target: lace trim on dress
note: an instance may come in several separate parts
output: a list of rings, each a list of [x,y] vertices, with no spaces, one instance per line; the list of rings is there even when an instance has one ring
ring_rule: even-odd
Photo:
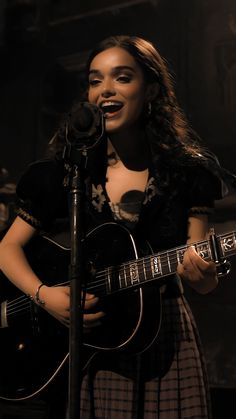
[[[209,215],[213,213],[214,209],[209,207],[191,207],[189,211],[189,215],[197,215],[195,214],[204,215]]]
[[[144,205],[151,201],[152,198],[156,195],[157,195],[158,191],[156,183],[154,177],[151,177],[148,181],[146,186],[145,193],[145,198],[143,202],[143,206]]]
[[[133,223],[137,223],[139,219],[139,215],[141,206],[141,202],[127,203],[121,203],[115,204],[111,202],[109,202],[110,207],[113,214],[114,219],[117,221],[125,221],[132,224]]]
[[[113,214],[114,219],[117,221],[122,221],[126,223],[128,227],[134,226],[139,220],[142,205],[146,205],[157,193],[157,188],[153,177],[148,180],[146,188],[144,193],[140,192],[140,195],[137,195],[135,199],[130,202],[123,202],[115,203],[109,202],[110,207]]]
[[[36,218],[29,214],[24,210],[21,208],[19,208],[16,213],[17,213],[18,217],[19,216],[23,219],[28,222],[33,226],[36,227],[40,227],[41,225],[40,221],[36,219]]]
[[[98,183],[97,187],[94,185],[92,185],[92,203],[95,208],[98,212],[102,212],[102,210],[103,206],[107,199],[102,185]],[[148,181],[146,186],[144,195],[144,199],[142,202],[143,205],[146,205],[156,194],[157,196],[158,190],[155,181],[154,177],[151,177]],[[113,204],[109,202],[110,207],[112,207],[113,213],[118,214],[120,211],[116,208],[115,210],[115,206],[120,204]],[[116,219],[121,219],[119,215]]]
[[[95,208],[98,212],[102,212],[102,210],[104,203],[106,200],[105,194],[103,188],[101,184],[100,184],[95,187],[95,185],[92,185],[92,203]]]

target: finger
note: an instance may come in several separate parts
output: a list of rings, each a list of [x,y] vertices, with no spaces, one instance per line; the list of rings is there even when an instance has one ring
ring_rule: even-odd
[[[209,262],[204,260],[196,251],[193,246],[190,247],[188,256],[190,261],[191,261],[192,265],[200,274],[211,273],[216,273],[216,266],[214,262],[212,261]]]
[[[211,273],[215,273],[217,272],[216,265],[215,263],[211,261],[211,262],[208,263],[208,267],[207,267],[206,271],[210,273],[213,272]]]
[[[184,268],[183,264],[178,264],[177,268],[177,272],[181,277],[184,273]]]
[[[93,313],[84,314],[84,323],[86,324],[90,322],[96,321],[100,319],[105,316],[105,313],[104,312],[100,311],[101,312]]]
[[[182,264],[178,264],[177,271],[178,273],[181,277],[182,278],[186,280],[190,279],[194,280],[194,278],[201,277],[202,275],[198,265],[195,260],[195,251],[193,248],[193,252],[190,248],[185,252]]]
[[[101,326],[102,322],[101,324],[101,321],[97,321],[95,322],[91,322],[88,324],[85,323],[83,326],[83,328],[85,332],[89,331],[94,328],[97,327]]]
[[[184,270],[185,270],[189,272],[195,272],[193,271],[200,273],[208,267],[208,262],[204,261],[198,254],[195,249],[194,246],[190,246],[192,247],[189,247],[184,256],[183,262]]]
[[[92,299],[86,300],[85,301],[85,309],[87,310],[91,309],[96,306],[96,303],[97,305],[99,299],[97,298],[99,297],[93,297]]]
[[[86,293],[85,298],[86,300],[90,300],[96,297],[95,296],[94,294]]]

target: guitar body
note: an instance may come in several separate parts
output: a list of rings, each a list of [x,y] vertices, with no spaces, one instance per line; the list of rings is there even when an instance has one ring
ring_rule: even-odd
[[[132,286],[126,286],[126,291],[122,292],[121,282],[126,280],[125,276],[120,273],[119,266],[125,266],[125,262],[138,259],[137,251],[133,238],[127,229],[115,223],[108,223],[94,229],[86,236],[85,247],[87,251],[89,266],[87,277],[87,290],[99,296],[99,306],[106,314],[101,326],[97,327],[93,332],[84,334],[83,348],[84,356],[81,361],[83,365],[87,364],[90,358],[98,351],[125,351],[135,353],[144,351],[156,337],[159,330],[161,315],[160,293],[158,288],[151,283],[142,288],[136,284],[135,271],[132,275]],[[1,324],[0,332],[1,336],[0,355],[0,398],[13,401],[27,399],[36,395],[48,386],[68,360],[69,336],[68,329],[39,307],[12,285],[2,274],[0,282]],[[70,250],[45,237],[37,237],[31,241],[26,251],[27,256],[31,265],[44,284],[52,286],[60,285],[68,280],[68,267],[70,263]]]
[[[0,335],[0,339],[1,343],[0,348],[0,398],[12,401],[17,400],[24,400],[35,395],[50,383],[58,369],[65,363],[68,357],[68,330],[45,311],[36,305],[16,288],[2,275],[0,282],[1,322]],[[37,237],[31,241],[31,243],[26,250],[27,255],[32,266],[39,275],[43,282],[52,285],[57,284],[60,280],[58,272],[64,280],[68,277],[67,265],[69,262],[69,251],[66,252],[56,246],[51,245],[41,237]],[[5,322],[5,311],[6,312],[7,328]]]

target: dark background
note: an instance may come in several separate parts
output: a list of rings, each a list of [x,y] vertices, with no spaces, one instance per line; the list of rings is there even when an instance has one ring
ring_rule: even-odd
[[[73,100],[80,96],[84,81],[83,69],[87,54],[96,42],[112,34],[132,34],[141,36],[153,41],[167,60],[176,83],[177,96],[192,125],[210,149],[216,153],[222,165],[236,172],[236,142],[236,0],[153,0],[147,1],[99,0],[0,0],[0,165],[9,171],[8,182],[16,182],[25,166],[32,161],[42,156],[46,144],[53,134],[62,114],[68,110]],[[227,419],[236,417],[229,407],[236,395],[236,260],[233,256],[230,276],[222,280],[217,290],[209,296],[199,297],[187,289],[188,294],[198,324],[206,355],[214,406],[214,418]],[[233,192],[229,197],[216,204],[216,212],[212,222],[219,233],[234,230],[236,225],[236,200]]]

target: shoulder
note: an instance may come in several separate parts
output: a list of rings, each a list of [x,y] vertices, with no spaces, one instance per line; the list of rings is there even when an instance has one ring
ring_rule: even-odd
[[[228,188],[224,178],[223,170],[219,163],[218,159],[213,153],[209,151],[205,151],[198,159],[193,159],[192,164],[188,165],[185,172],[185,178],[189,188],[193,189],[199,193],[206,194],[214,199],[222,199],[227,193]]]
[[[29,165],[21,177],[16,188],[17,196],[17,201],[16,203],[18,215],[30,224],[42,228],[47,228],[56,217],[61,217],[67,214],[67,200],[66,198],[67,190],[64,186],[64,180],[66,173],[63,161],[51,160],[45,160],[37,161]]]
[[[202,213],[207,208],[212,210],[214,207],[214,201],[222,199],[226,195],[228,190],[222,174],[222,171],[217,159],[211,154],[207,154],[195,159],[193,159],[192,164],[188,164],[184,169],[184,178],[183,189],[185,197],[185,201],[188,207],[194,209],[199,213]]]
[[[32,163],[28,166],[21,176],[17,185],[16,191],[18,195],[25,194],[29,193],[35,195],[43,191],[49,191],[57,186],[62,186],[63,179],[65,175],[65,170],[63,162],[59,160],[51,159],[45,159],[43,160],[39,160]]]

